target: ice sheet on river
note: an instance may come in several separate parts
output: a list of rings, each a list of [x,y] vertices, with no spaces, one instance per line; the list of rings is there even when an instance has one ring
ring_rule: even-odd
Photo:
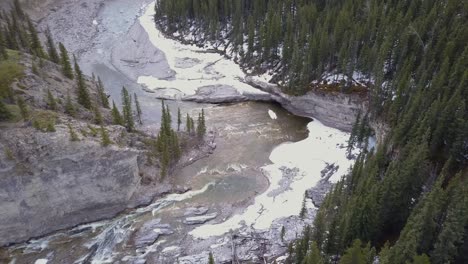
[[[191,231],[191,235],[198,238],[205,238],[222,235],[239,227],[243,224],[259,229],[268,229],[275,219],[299,214],[304,194],[306,190],[316,185],[321,178],[321,172],[327,164],[334,164],[339,166],[337,171],[329,180],[335,183],[347,172],[353,161],[346,158],[346,148],[342,145],[348,138],[350,134],[325,126],[316,120],[308,123],[309,136],[304,140],[294,143],[286,143],[276,147],[270,155],[270,159],[273,164],[263,167],[264,174],[269,178],[270,184],[268,190],[255,198],[254,204],[245,209],[241,214],[234,215],[226,221],[218,224],[203,225]],[[288,188],[283,187],[284,182],[283,174],[286,168],[298,170],[290,182]]]

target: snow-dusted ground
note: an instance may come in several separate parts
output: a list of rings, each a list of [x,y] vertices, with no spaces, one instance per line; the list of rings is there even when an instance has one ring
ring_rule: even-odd
[[[143,16],[140,17],[140,23],[147,33],[151,42],[164,53],[171,69],[176,72],[175,78],[170,80],[159,79],[152,76],[139,76],[138,83],[142,84],[153,90],[164,88],[178,90],[186,95],[191,95],[195,94],[198,88],[205,86],[221,85],[234,87],[240,94],[248,93],[253,94],[263,94],[265,93],[242,82],[245,76],[239,65],[217,53],[208,53],[203,49],[193,46],[182,44],[174,40],[166,38],[155,26],[154,19],[154,4],[150,4],[147,8]]]
[[[254,204],[245,209],[241,214],[235,215],[226,221],[219,224],[211,224],[200,226],[189,233],[196,238],[207,238],[211,236],[218,236],[227,233],[231,229],[235,229],[239,228],[244,224],[248,226],[252,226],[257,229],[268,229],[275,219],[295,215],[299,215],[305,191],[315,186],[321,178],[321,172],[327,164],[334,164],[339,166],[338,170],[329,180],[336,183],[349,169],[354,161],[346,159],[346,149],[343,145],[349,137],[349,134],[323,125],[323,124],[316,120],[308,124],[309,135],[307,139],[294,143],[286,143],[279,146],[271,153],[270,159],[273,164],[262,167],[265,173],[269,179],[270,185],[267,191],[255,198]],[[283,179],[283,172],[284,168],[296,168],[300,170],[293,179],[289,187],[285,191],[277,193],[277,189],[281,189],[281,182]]]

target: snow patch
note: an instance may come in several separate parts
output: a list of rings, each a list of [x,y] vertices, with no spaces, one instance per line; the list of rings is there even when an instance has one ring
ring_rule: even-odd
[[[97,20],[93,20],[92,24],[93,22],[93,25],[97,26],[98,24]]]
[[[35,261],[34,264],[47,264],[48,262],[48,260],[46,259],[39,259]]]

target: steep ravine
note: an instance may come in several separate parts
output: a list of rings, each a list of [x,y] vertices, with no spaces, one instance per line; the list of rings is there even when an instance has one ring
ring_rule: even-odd
[[[178,259],[182,263],[205,263],[209,248],[215,252],[216,259],[223,263],[234,258],[260,260],[259,256],[267,249],[269,260],[285,253],[287,243],[313,219],[315,208],[332,182],[344,174],[352,162],[345,158],[343,145],[348,134],[326,126],[349,130],[361,105],[359,98],[314,94],[296,98],[286,96],[265,83],[255,83],[247,78],[239,79],[232,74],[231,67],[223,71],[223,65],[230,65],[228,60],[218,61],[220,56],[206,61],[190,59],[192,50],[182,47],[189,55],[172,58],[161,42],[151,42],[151,36],[140,20],[152,8],[140,5],[148,2],[89,0],[81,5],[65,0],[54,10],[54,14],[41,20],[42,27],[68,16],[67,25],[71,26],[74,21],[87,18],[85,27],[75,30],[84,31],[90,28],[96,28],[85,43],[78,41],[80,33],[68,35],[66,27],[54,26],[52,32],[66,43],[74,43],[84,69],[88,73],[95,72],[101,76],[113,99],[118,98],[121,85],[129,85],[131,91],[137,92],[142,101],[145,113],[145,128],[150,132],[157,128],[160,105],[156,98],[179,99],[207,103],[225,103],[243,101],[277,101],[293,114],[316,118],[325,124],[315,121],[309,124],[310,135],[306,140],[306,119],[294,117],[276,105],[250,102],[232,105],[207,106],[207,123],[216,136],[217,148],[212,155],[175,172],[174,183],[186,186],[195,190],[184,194],[167,196],[154,202],[147,207],[129,211],[110,220],[81,226],[9,248],[6,259],[22,263],[32,263],[39,258],[51,264],[74,261],[99,263],[119,260],[125,263],[171,263]],[[109,177],[111,186],[94,186],[90,189],[99,192],[101,187],[110,192],[118,190],[116,201],[127,199],[127,204],[115,204],[115,209],[123,210],[129,203],[133,206],[150,200],[151,195],[136,199],[131,189],[137,189],[142,180],[127,181],[128,185],[121,187],[111,173],[127,173],[131,179],[140,173],[134,163],[125,165],[125,160],[138,161],[137,154],[130,153],[121,161],[118,154],[104,160],[117,163],[131,170],[126,172],[118,165],[115,172],[102,172]],[[253,226],[246,226],[243,218],[252,219],[247,212],[268,206],[269,198],[258,198],[262,192],[264,197],[277,197],[295,205],[285,215],[266,207],[265,216],[270,218],[271,228],[258,230]],[[198,227],[210,229],[210,225],[232,226],[223,222],[238,216],[239,222],[231,221],[237,229],[231,234],[220,231],[207,238],[185,235]],[[179,106],[183,111],[196,113],[204,104],[174,101],[170,104],[173,110]],[[182,80],[179,70],[200,68],[203,80]],[[304,191],[311,188],[307,202],[308,214],[303,221],[297,215]],[[152,93],[146,93],[136,82],[142,76],[150,76],[157,82],[153,87],[146,85]],[[302,153],[308,149],[316,149],[319,153],[312,164],[305,154],[302,159],[293,154]],[[101,207],[96,206],[96,212],[103,213],[114,205],[107,199]],[[154,184],[139,193],[153,193],[157,187],[169,191],[171,186],[164,187]],[[112,24],[121,13],[125,26],[119,30]],[[329,172],[329,162],[340,166],[338,173]],[[284,243],[278,236],[283,225],[287,230]],[[82,180],[92,184],[92,176],[84,171]],[[233,256],[231,252],[233,244],[238,245],[238,253]],[[76,16],[72,13],[75,8],[83,9]],[[277,156],[282,152],[290,154],[286,157]],[[290,141],[299,143],[279,145]],[[251,86],[262,87],[263,92]],[[185,160],[192,163],[193,156]],[[75,221],[73,225],[88,221]],[[213,83],[206,87],[204,81]],[[48,233],[41,229],[38,234]],[[221,63],[219,72],[216,63]],[[218,80],[229,80],[227,84]],[[201,52],[202,56],[211,54]],[[236,70],[234,74],[243,74]]]

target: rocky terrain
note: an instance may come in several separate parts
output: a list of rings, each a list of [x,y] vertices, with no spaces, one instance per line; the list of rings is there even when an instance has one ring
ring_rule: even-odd
[[[32,70],[32,57],[26,54],[20,54],[19,63],[24,69],[24,76],[12,85],[15,94],[22,97],[30,108],[31,120],[46,122],[53,120],[55,132],[42,132],[32,126],[32,121],[9,122],[0,124],[0,217],[0,245],[20,242],[58,230],[84,223],[112,217],[126,209],[149,203],[156,197],[165,193],[183,191],[182,187],[174,186],[167,180],[161,182],[159,165],[157,159],[148,157],[152,147],[147,143],[153,139],[149,134],[139,133],[127,133],[124,127],[110,125],[110,109],[100,108],[112,144],[106,147],[102,146],[99,127],[94,124],[94,114],[81,107],[73,100],[77,110],[75,118],[65,114],[65,102],[68,94],[74,95],[75,82],[64,77],[58,65],[45,61],[36,74]],[[191,163],[212,151],[214,144],[188,148],[177,166],[183,166]],[[57,111],[47,110],[47,90],[52,93],[58,104]],[[96,83],[92,80],[87,80],[87,85],[93,98],[96,98]],[[214,141],[214,135],[210,135],[208,141]],[[76,138],[72,139],[72,130]]]

